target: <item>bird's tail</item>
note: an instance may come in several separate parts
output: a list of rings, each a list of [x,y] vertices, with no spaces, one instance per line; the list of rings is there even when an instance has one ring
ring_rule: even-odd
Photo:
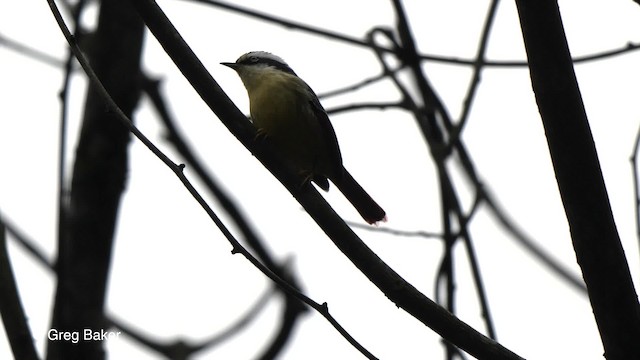
[[[359,213],[368,224],[374,224],[380,221],[384,222],[387,220],[385,212],[356,181],[347,170],[343,168],[343,173],[341,178],[332,181]]]

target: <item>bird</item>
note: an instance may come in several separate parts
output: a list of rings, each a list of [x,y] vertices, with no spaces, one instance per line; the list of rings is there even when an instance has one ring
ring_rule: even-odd
[[[325,192],[329,190],[329,180],[337,187],[369,225],[387,221],[386,213],[358,183],[344,166],[336,135],[328,116],[317,96],[308,84],[298,76],[286,62],[278,56],[264,51],[252,51],[242,55],[234,62],[224,62],[220,64],[235,70],[247,90],[250,106],[250,117],[258,132],[258,137],[264,137],[282,157],[292,165],[304,178],[303,185],[312,181]]]

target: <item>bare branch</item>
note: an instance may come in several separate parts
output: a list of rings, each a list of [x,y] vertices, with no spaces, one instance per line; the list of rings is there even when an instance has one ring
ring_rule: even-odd
[[[40,50],[23,44],[4,35],[0,34],[0,45],[4,46],[16,52],[17,53],[45,64],[58,68],[63,66],[64,62]]]
[[[286,28],[298,30],[346,43],[346,44],[364,47],[371,49],[368,41],[358,38],[328,30],[311,26],[279,17],[228,3],[215,0],[190,0],[190,1],[202,3],[230,11],[278,25],[284,26]],[[622,48],[603,51],[598,53],[575,57],[573,60],[575,64],[604,59],[640,49],[640,44],[629,42],[626,46]],[[428,54],[418,54],[419,59],[433,62],[465,66],[474,66],[478,65],[477,59],[464,59],[456,57]],[[479,64],[484,67],[524,67],[528,66],[527,62],[522,60],[487,60]],[[378,49],[386,53],[395,53],[394,49],[382,46]]]
[[[169,359],[176,360],[185,360],[190,359],[197,353],[219,345],[233,336],[250,324],[266,306],[275,293],[276,287],[272,286],[266,289],[263,293],[246,312],[243,316],[230,325],[222,332],[212,336],[196,344],[192,344],[182,339],[178,339],[171,341],[160,342],[149,337],[120,320],[116,320],[113,316],[106,321],[109,325],[118,329],[137,342],[144,345]]]
[[[544,128],[558,186],[567,217],[577,261],[581,268],[607,359],[636,359],[640,357],[640,306],[612,212],[596,149],[572,63],[557,0],[530,1],[516,0],[519,17],[530,67],[531,80]]]
[[[406,109],[407,107],[405,101],[397,101],[395,102],[372,102],[364,103],[352,104],[331,108],[326,110],[328,114],[336,114],[340,113],[353,111],[358,110],[366,110],[371,109],[384,110],[389,108],[393,108]]]
[[[461,133],[469,117],[474,98],[480,83],[482,70],[484,66],[487,46],[488,45],[490,32],[496,15],[499,3],[499,0],[492,0],[491,4],[486,17],[485,22],[475,60],[473,67],[473,73],[463,104],[462,113],[458,122],[450,135],[449,146],[454,143],[458,142]]]
[[[37,360],[38,358],[30,328],[28,326],[25,313],[22,305],[6,245],[6,231],[2,220],[0,217],[0,313],[5,330],[15,359],[33,360]]]
[[[43,250],[38,247],[36,244],[20,231],[20,230],[4,217],[3,217],[0,222],[2,222],[8,233],[16,240],[19,245],[36,259],[38,263],[44,267],[49,270],[54,270],[54,265],[52,261],[48,259]]]
[[[346,223],[352,227],[372,232],[389,234],[398,237],[412,237],[431,238],[442,239],[443,235],[442,234],[425,231],[411,231],[395,229],[387,227],[374,227],[366,225],[359,223],[347,221]]]
[[[636,221],[636,230],[638,239],[640,242],[640,174],[638,168],[638,155],[640,151],[640,130],[638,130],[636,136],[632,154],[631,159],[632,170],[634,185],[634,209]]]
[[[341,88],[330,91],[323,93],[317,95],[319,99],[327,98],[351,92],[358,90],[366,86],[386,79],[389,75],[385,72],[375,76],[366,78],[351,85]],[[400,67],[389,72],[396,73],[404,67]]]
[[[583,280],[575,275],[540,246],[529,236],[509,217],[507,213],[487,190],[484,187],[481,191],[485,203],[493,216],[506,232],[510,233],[514,240],[550,270],[582,294],[587,295],[586,287]]]

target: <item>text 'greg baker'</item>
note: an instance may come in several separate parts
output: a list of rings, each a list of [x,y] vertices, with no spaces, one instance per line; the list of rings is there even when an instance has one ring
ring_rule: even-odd
[[[112,339],[117,338],[121,335],[121,331],[106,331],[102,329],[98,331],[94,331],[91,329],[83,329],[83,332],[77,331],[59,331],[56,329],[50,329],[47,334],[47,338],[51,341],[69,341],[75,344],[79,342],[80,340],[85,341],[103,341]],[[82,339],[80,336],[82,333]]]

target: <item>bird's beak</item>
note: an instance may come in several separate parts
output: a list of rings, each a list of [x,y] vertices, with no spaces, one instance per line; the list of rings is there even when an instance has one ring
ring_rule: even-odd
[[[238,64],[231,62],[224,62],[220,63],[220,64],[235,70],[238,68]]]

